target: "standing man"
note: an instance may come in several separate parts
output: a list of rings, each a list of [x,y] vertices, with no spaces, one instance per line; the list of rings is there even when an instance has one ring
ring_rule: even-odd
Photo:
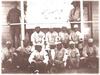
[[[14,7],[13,8],[9,10],[7,17],[7,22],[10,26],[11,34],[13,42],[13,47],[17,47],[16,48],[19,46],[20,42],[20,32],[21,28],[20,30],[20,24],[14,25],[10,25],[13,23],[20,23],[21,12],[20,11],[18,8],[18,4],[19,3],[15,2],[13,4]]]
[[[39,26],[38,25],[35,29],[35,33],[34,31],[31,36],[31,41],[33,44],[33,46],[34,48],[32,48],[32,52],[33,51],[35,47],[35,46],[39,44],[43,47],[41,48],[44,48],[44,44],[45,34],[41,31]]]
[[[62,27],[62,31],[60,33],[59,31],[59,36],[61,39],[62,44],[63,43],[64,48],[67,48],[68,46],[69,38],[69,34],[67,32],[67,28],[66,27]]]
[[[71,3],[74,7],[71,11],[69,17],[69,21],[72,22],[79,22],[80,20],[80,2],[78,1],[74,1]],[[71,26],[73,30],[73,25],[76,23],[71,23]],[[78,24],[79,26],[79,23]]]

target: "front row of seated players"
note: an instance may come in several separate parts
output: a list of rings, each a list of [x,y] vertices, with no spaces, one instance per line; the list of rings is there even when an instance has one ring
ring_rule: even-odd
[[[2,54],[3,58],[2,57],[3,63],[2,61],[3,66],[2,64],[3,69],[1,70],[10,72],[16,72],[15,68],[22,70],[25,70],[27,67],[27,65],[31,65],[30,66],[32,70],[32,72],[46,73],[47,71],[51,72],[60,73],[58,72],[63,72],[65,67],[72,68],[70,69],[76,68],[76,69],[80,67],[81,66],[80,64],[88,66],[90,68],[96,68],[97,66],[98,59],[97,58],[97,47],[93,44],[93,40],[91,37],[89,40],[88,38],[88,43],[83,47],[83,51],[79,51],[79,49],[75,47],[75,42],[71,41],[70,40],[69,45],[67,49],[64,48],[62,43],[60,42],[55,43],[56,45],[56,47],[54,49],[48,50],[43,49],[41,45],[37,45],[36,44],[35,49],[31,54],[30,52],[30,48],[31,50],[30,46],[24,44],[24,47],[23,48],[19,47],[16,51],[12,46],[11,42],[9,41],[6,42],[6,47],[2,50]],[[81,52],[82,54],[82,55],[80,54]],[[26,44],[28,44],[27,42]],[[11,71],[8,71],[9,70]]]
[[[53,49],[47,50],[43,49],[42,51],[42,46],[38,45],[36,45],[36,51],[35,49],[31,55],[30,54],[29,61],[32,65],[34,69],[34,72],[36,72],[36,71],[41,73],[45,73],[45,72],[49,71],[49,73],[63,73],[66,67],[72,69],[79,69],[80,67],[80,66],[84,65],[82,66],[86,65],[87,67],[96,68],[97,66],[98,59],[97,58],[97,49],[95,45],[93,45],[93,39],[92,38],[88,39],[88,44],[85,44],[87,45],[83,47],[83,51],[79,51],[79,50],[77,47],[76,49],[75,42],[71,41],[70,40],[69,45],[67,49],[66,50],[61,42],[56,42],[55,45],[56,43],[56,47]],[[37,64],[39,65],[36,65]]]

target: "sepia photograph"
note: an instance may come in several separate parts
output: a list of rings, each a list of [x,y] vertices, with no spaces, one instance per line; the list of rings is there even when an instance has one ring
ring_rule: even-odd
[[[2,12],[0,15],[2,20],[1,23],[1,29],[2,27],[1,36],[1,74],[75,74],[99,74],[99,14],[100,16],[99,11],[100,10],[99,5],[99,0],[2,0],[1,2],[1,6],[2,10],[0,10]]]

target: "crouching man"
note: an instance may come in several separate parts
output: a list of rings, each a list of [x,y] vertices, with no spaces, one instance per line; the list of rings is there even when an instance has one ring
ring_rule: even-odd
[[[15,63],[14,63],[16,59],[14,58],[18,55],[15,53],[15,48],[12,47],[12,42],[11,41],[7,41],[6,43],[6,47],[2,49],[4,50],[1,50],[2,54],[1,52],[2,56],[1,55],[2,63],[2,72],[7,73],[11,73],[15,72]]]
[[[68,60],[69,68],[70,68],[74,69],[79,68],[80,55],[79,51],[75,46],[75,42],[71,41],[69,43],[69,48],[67,49],[68,51],[68,56],[69,56]]]
[[[44,50],[42,50],[42,46],[41,45],[37,45],[36,44],[35,49],[31,54],[29,58],[29,62],[32,66],[32,68],[35,74],[35,72],[38,73],[36,72],[41,73],[45,73],[46,71],[46,67],[48,64],[48,55],[46,51]]]
[[[31,53],[31,46],[30,46],[28,41],[24,40],[23,42],[23,46],[24,47],[20,46],[16,49],[16,53],[19,55],[14,59],[16,59],[15,63],[17,70],[17,71],[21,71],[19,70],[24,71],[28,71],[29,64],[28,59]]]
[[[85,57],[85,61],[87,62],[85,62],[88,68],[97,68],[98,64],[98,58],[97,57],[98,53],[97,55],[98,50],[97,52],[97,47],[98,46],[94,45],[93,39],[91,38],[88,39],[88,43],[83,49],[83,56]]]
[[[67,52],[68,54],[68,52],[63,46],[61,42],[57,42],[56,47],[54,50],[55,53],[53,54],[55,54],[54,59],[55,72],[57,73],[61,72],[60,73],[64,72],[64,70],[66,66],[66,61],[68,56]]]

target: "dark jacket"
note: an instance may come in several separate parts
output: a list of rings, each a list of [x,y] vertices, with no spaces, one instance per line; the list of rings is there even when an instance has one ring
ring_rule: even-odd
[[[7,17],[7,22],[12,23],[20,23],[20,18],[21,14],[20,10],[16,8],[13,8],[9,10]]]

